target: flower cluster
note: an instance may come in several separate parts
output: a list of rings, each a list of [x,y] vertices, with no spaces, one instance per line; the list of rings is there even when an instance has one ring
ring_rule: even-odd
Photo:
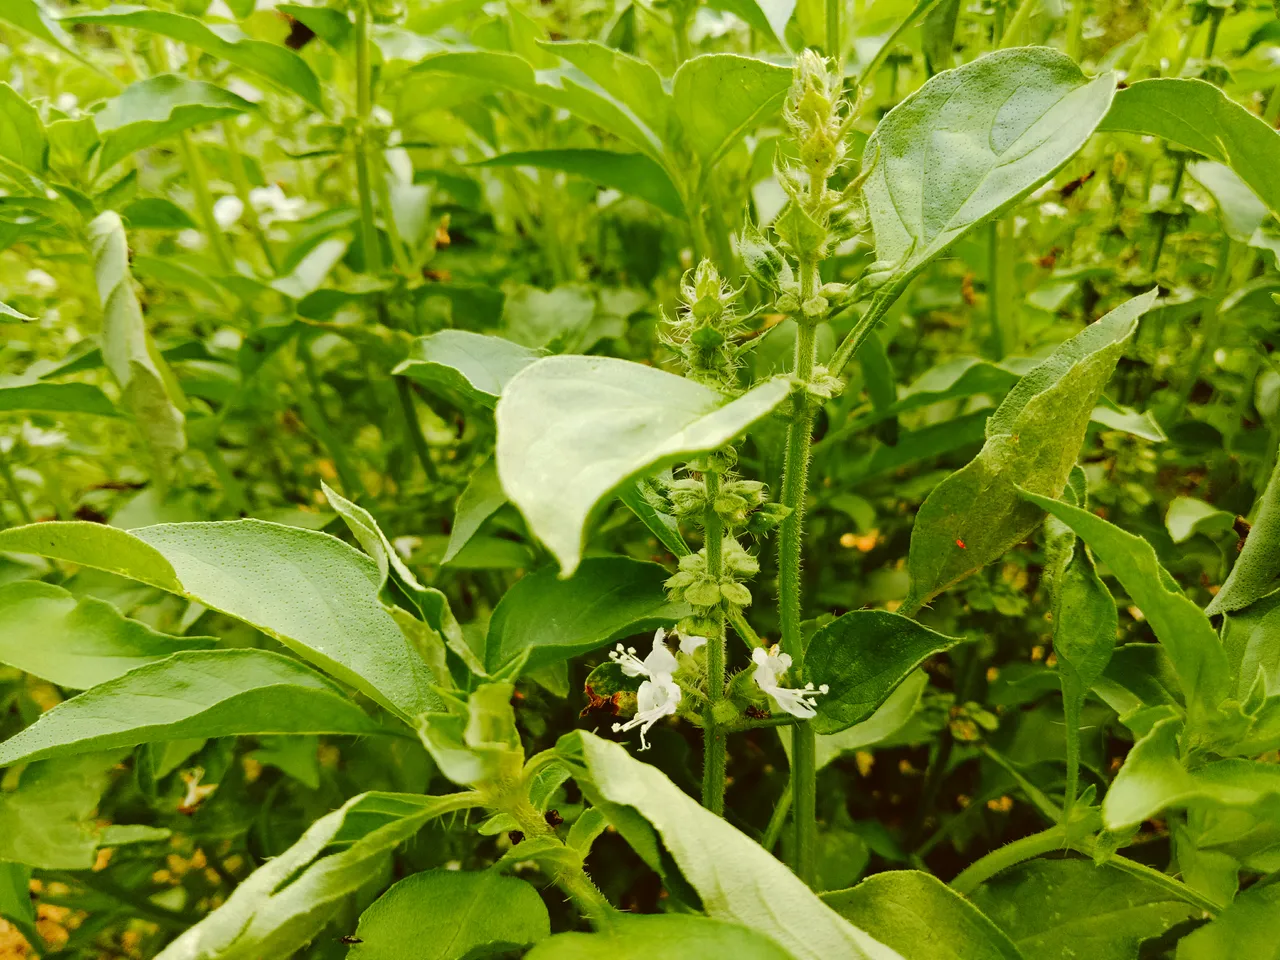
[[[733,288],[724,281],[712,263],[705,259],[682,276],[676,315],[672,317],[663,312],[663,324],[659,332],[662,342],[680,357],[687,376],[721,389],[732,389],[744,346],[739,342],[750,316],[739,315],[737,302],[743,290]]]
[[[666,631],[660,628],[654,634],[651,651],[643,660],[639,660],[635,647],[625,648],[620,642],[610,656],[627,677],[645,677],[636,694],[636,714],[630,721],[613,724],[613,732],[621,732],[640,727],[641,750],[647,750],[649,745],[645,739],[646,734],[658,720],[675,714],[683,697],[682,687],[673,679],[680,663],[666,645]],[[707,642],[705,637],[681,634],[677,630],[680,652],[690,657]]]
[[[829,688],[826,683],[817,687],[811,682],[802,689],[789,688],[780,686],[779,679],[791,666],[792,660],[788,654],[778,652],[780,648],[776,644],[769,648],[755,648],[752,658],[755,665],[751,676],[759,689],[767,695],[777,708],[798,718],[807,719],[816,715],[817,695],[828,693]]]

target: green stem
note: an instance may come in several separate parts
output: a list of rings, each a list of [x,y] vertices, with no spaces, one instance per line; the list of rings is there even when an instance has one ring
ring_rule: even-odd
[[[1195,351],[1186,371],[1185,378],[1179,391],[1171,422],[1181,419],[1197,382],[1206,357],[1211,355],[1217,344],[1220,318],[1219,307],[1230,285],[1232,263],[1237,259],[1241,244],[1225,235],[1222,241],[1214,280],[1209,299],[1201,310],[1199,322],[1199,338]]]
[[[361,234],[365,260],[365,272],[376,275],[382,272],[382,253],[376,225],[372,183],[368,152],[368,127],[372,106],[372,87],[370,49],[368,30],[369,17],[368,0],[362,0],[357,7],[355,40],[356,54],[356,122],[354,139],[355,161],[361,220]]]
[[[233,262],[226,238],[214,215],[214,203],[207,181],[202,163],[190,133],[185,131],[180,134],[180,141],[189,180],[197,205],[199,215],[215,256],[221,269],[228,274],[233,273]]]
[[[826,21],[826,55],[839,61],[842,54],[841,37],[841,0],[827,0],[825,17]]]
[[[542,863],[551,871],[553,880],[570,899],[578,910],[596,926],[604,925],[616,911],[583,868],[580,857],[565,856],[543,859]],[[562,844],[553,828],[548,825],[544,817],[526,798],[522,796],[502,808],[518,823],[526,839],[553,840]],[[571,849],[566,846],[564,852],[569,853]]]
[[[998,47],[1002,49],[1013,45],[1029,18],[1031,13],[1038,3],[1033,0],[1021,0],[1019,5],[1008,25],[1001,33],[999,38]]]
[[[223,122],[222,128],[229,156],[228,163],[236,193],[243,206],[245,221],[261,248],[272,275],[276,276],[279,272],[279,266],[265,231],[250,199],[251,190],[243,160],[243,153],[234,119]]]
[[[776,805],[761,841],[761,845],[770,852],[775,848],[792,805],[792,790],[789,782],[784,789]]]
[[[1148,269],[1148,273],[1154,276],[1157,270],[1167,236],[1170,220],[1170,214],[1161,212],[1158,218],[1156,239]],[[1176,202],[1179,196],[1187,161],[1185,154],[1180,154],[1176,159],[1173,179],[1170,186],[1169,202]]]
[[[234,475],[217,445],[215,440],[202,447],[202,451],[222,486],[224,497],[234,513],[241,516],[248,515],[249,506],[243,486]]]
[[[1083,28],[1085,17],[1086,0],[1072,0],[1068,18],[1066,54],[1073,60],[1079,63],[1083,50]]]
[[[305,343],[298,343],[296,351],[302,363],[306,374],[305,378],[299,378],[296,373],[289,377],[303,421],[319,441],[331,458],[344,488],[342,492],[349,496],[363,495],[365,491],[358,474],[347,455],[344,445],[333,431],[319,403],[319,381],[309,349]]]
[[[12,469],[7,452],[0,448],[0,473],[9,489],[14,502],[24,523],[31,524],[35,522],[35,518],[22,493]]]
[[[414,400],[412,384],[404,376],[394,377],[398,394],[408,433],[416,454],[423,468],[429,483],[436,484],[440,482],[440,475],[431,457],[429,447],[424,437]]]
[[[703,711],[704,763],[702,783],[702,803],[708,810],[723,816],[727,762],[726,732],[715,718],[716,706],[724,699],[726,662],[726,643],[724,618],[720,615],[717,630],[707,638],[707,701]],[[704,513],[704,536],[707,576],[717,582],[723,574],[723,524],[715,508],[720,486],[720,475],[708,470],[704,475],[707,503]]]
[[[799,722],[792,729],[792,770],[791,783],[794,805],[795,843],[795,873],[811,887],[815,887],[817,882],[816,764],[816,735],[811,722]]]
[[[983,882],[1006,869],[1033,858],[1063,848],[1066,843],[1067,832],[1063,826],[1057,825],[1042,832],[1020,839],[995,850],[976,861],[950,882],[950,886],[961,895],[968,895]]]

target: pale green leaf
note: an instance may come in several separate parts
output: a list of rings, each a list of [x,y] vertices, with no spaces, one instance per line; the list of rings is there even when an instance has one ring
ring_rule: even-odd
[[[1280,135],[1262,119],[1231,99],[1218,87],[1199,79],[1156,78],[1137,82],[1119,92],[1099,130],[1125,132],[1161,137],[1230,167],[1273,213],[1280,212]]]
[[[1085,541],[1121,584],[1133,602],[1143,613],[1174,665],[1193,719],[1193,728],[1215,710],[1230,691],[1231,677],[1226,654],[1206,614],[1178,588],[1177,584],[1159,562],[1154,550],[1145,540],[1123,530],[1091,513],[1050,497],[1024,493],[1026,498],[1063,522]]]
[[[1268,209],[1236,172],[1224,164],[1211,161],[1198,161],[1187,164],[1187,172],[1209,192],[1217,202],[1224,226],[1231,239],[1247,244],[1269,215]]]
[[[250,38],[236,26],[229,24],[207,24],[196,18],[140,6],[123,4],[110,6],[102,10],[85,10],[62,16],[59,23],[95,25],[107,28],[139,29],[188,45],[271,81],[280,87],[296,94],[317,110],[324,110],[319,81],[304,59],[284,46]]]
[[[704,174],[732,147],[779,111],[792,81],[792,70],[760,59],[727,53],[701,55],[683,63],[676,72],[673,82],[674,111],[682,126],[684,139],[698,157]]]
[[[667,140],[671,109],[671,99],[656,69],[646,60],[595,42],[570,40],[566,41],[538,41],[541,48],[571,63],[613,98],[640,119],[646,128],[662,140]]]
[[[557,748],[567,761],[586,768],[577,778],[586,791],[612,804],[633,808],[652,824],[686,879],[697,892],[707,913],[713,918],[749,927],[774,941],[799,960],[902,960],[902,956],[844,920],[773,856],[721,818],[707,811],[670,781],[661,771],[632,757],[624,747],[581,730],[562,737]]]
[[[721,447],[777,407],[791,392],[786,379],[771,379],[731,402],[708,386],[640,364],[603,357],[563,356],[541,359],[523,370],[507,385],[497,406],[497,466],[503,486],[534,532],[559,560],[564,576],[572,573],[580,561],[589,520],[611,493],[641,475]]]
[[[37,110],[6,83],[0,83],[0,157],[36,174],[44,173],[47,161],[48,147],[45,131]]]
[[[1206,611],[1210,616],[1242,610],[1280,586],[1280,463],[1277,464],[1260,499],[1252,527],[1225,583],[1207,607]]]
[[[447,388],[478,404],[489,407],[494,406],[507,383],[518,373],[541,356],[541,352],[496,336],[489,336],[458,330],[445,330],[414,340],[409,358],[400,363],[392,372],[412,379],[430,387]]]
[[[665,213],[678,218],[686,216],[683,200],[665,169],[649,156],[641,153],[623,153],[598,149],[578,148],[520,151],[502,154],[476,164],[485,167],[535,167],[562,171],[632,195],[649,202]]]
[[[893,870],[872,876],[853,888],[824,894],[822,900],[847,920],[912,960],[1023,960],[1023,956],[1005,934],[969,901],[929,874],[911,870]]]
[[[650,916],[621,914],[595,933],[563,933],[546,940],[527,954],[526,960],[651,960],[707,960],[712,957],[739,960],[792,960],[793,956],[768,938],[743,926],[693,915],[671,914]]]
[[[295,660],[262,649],[186,651],[146,664],[96,686],[42,714],[36,722],[0,744],[0,767],[21,761],[73,755],[152,742],[253,734],[327,733],[360,735],[378,732],[379,727],[362,712],[336,684]]]
[[[102,391],[97,386],[81,383],[33,383],[0,387],[0,411],[37,411],[49,413],[79,413],[110,417],[119,417],[120,413]]]
[[[5,0],[0,5],[0,19],[11,23],[52,45],[76,56],[73,40],[45,10],[40,0]]]
[[[3,302],[0,302],[0,322],[10,323],[15,321],[20,322],[30,322],[36,320],[37,318],[29,316],[19,311]]]
[[[1205,501],[1190,497],[1180,496],[1171,500],[1165,516],[1166,528],[1175,544],[1182,544],[1198,533],[1203,533],[1211,537],[1219,535],[1234,528],[1235,514],[1220,510]]]
[[[622,557],[595,557],[584,560],[571,577],[560,579],[552,567],[525,576],[504,595],[491,617],[486,645],[486,667],[491,674],[527,654],[526,671],[596,649],[610,641],[671,624],[692,612],[687,605],[669,602],[663,585],[669,574],[662,566]]]
[[[904,616],[878,610],[859,610],[845,614],[818,630],[809,642],[804,659],[808,679],[818,685],[826,684],[830,691],[817,697],[817,716],[811,723],[819,734],[837,733],[870,717],[900,684],[928,657],[951,648],[962,640],[939,634]]]
[[[94,864],[102,835],[94,815],[101,797],[111,781],[111,772],[126,755],[118,750],[59,760],[50,760],[33,763],[24,769],[15,790],[0,793],[0,859],[47,869],[87,870]]]
[[[489,870],[476,872],[436,869],[412,875],[393,886],[361,915],[355,935],[359,941],[347,955],[352,960],[457,960],[518,949],[546,938],[551,932],[547,909],[536,889],[527,882]]]
[[[93,117],[102,138],[99,159],[99,170],[104,171],[137,152],[197,126],[218,122],[255,109],[252,103],[217,85],[171,75],[160,75],[132,84]]]
[[[397,846],[413,837],[427,821],[442,814],[476,805],[474,795],[464,794],[440,797],[366,792],[315,822],[295,844],[281,855],[267,861],[237,887],[226,902],[172,942],[157,956],[157,960],[260,960],[269,957],[287,957],[314,939],[337,914],[349,897],[386,868],[387,859]]]
[[[495,465],[492,460],[488,460],[471,474],[471,479],[459,497],[447,547],[440,562],[447,564],[456,557],[490,516],[507,503],[507,497],[500,484]]]
[[[1176,960],[1222,960],[1247,957],[1251,960],[1275,960],[1280,957],[1280,939],[1275,935],[1280,921],[1280,885],[1270,878],[1267,882],[1260,882],[1244,891],[1218,916],[1205,926],[1193,931],[1177,943]]]
[[[1141,944],[1200,914],[1192,905],[1172,897],[1165,888],[1111,866],[1095,864],[1088,860],[1033,860],[1011,868],[976,889],[970,899],[1009,936],[1024,957],[1034,960],[1136,960]]]
[[[912,533],[908,567],[911,577],[911,593],[903,605],[911,610],[997,558],[1028,536],[1042,520],[1042,511],[1020,500],[1018,487],[1055,497],[1060,494],[1077,459],[1093,410],[1141,316],[1155,302],[1155,290],[1124,303],[1062,345],[1015,384],[985,425],[986,442],[975,459],[934,488],[918,512]]]
[[[119,676],[132,669],[182,651],[208,649],[218,642],[212,637],[176,637],[163,634],[140,622],[123,617],[111,604],[89,596],[78,599],[61,587],[39,581],[25,580],[0,586],[0,661],[68,689],[86,689]]]
[[[1004,210],[1052,176],[1083,146],[1109,109],[1117,82],[1111,73],[1089,81],[1072,60],[1046,46],[996,51],[958,68],[938,74],[887,114],[864,148],[864,163],[875,163],[864,192],[874,232],[877,257],[894,265],[894,284],[897,289],[969,229]]]
[[[286,645],[300,656],[374,698],[403,717],[412,717],[439,704],[430,689],[434,679],[377,597],[381,583],[377,563],[333,537],[314,531],[254,520],[228,522],[160,524],[128,533],[93,523],[46,523],[0,531],[0,551],[36,554],[101,569],[149,584],[246,621]]]

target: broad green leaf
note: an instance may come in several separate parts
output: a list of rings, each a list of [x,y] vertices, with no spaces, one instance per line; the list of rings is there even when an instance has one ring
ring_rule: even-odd
[[[736,960],[791,960],[793,955],[765,936],[739,925],[688,914],[644,915],[620,914],[595,933],[563,933],[543,942],[526,955],[526,960],[648,960],[659,957],[663,960],[706,960],[713,957],[732,958]]]
[[[682,218],[686,215],[683,200],[665,169],[650,157],[640,153],[621,153],[607,150],[579,148],[523,151],[502,154],[475,165],[486,167],[515,167],[526,166],[558,170],[591,180],[601,185],[622,191],[647,201],[672,217]]]
[[[656,69],[647,61],[601,44],[587,41],[538,41],[541,48],[571,63],[619,103],[629,110],[661,140],[667,140],[671,113],[671,99]]]
[[[331,237],[321,241],[296,264],[291,272],[270,282],[269,287],[294,300],[300,300],[317,291],[325,282],[331,272],[347,252],[350,243],[345,238]]]
[[[140,6],[122,4],[65,15],[58,22],[65,24],[82,24],[113,28],[139,29],[186,44],[262,77],[299,96],[318,111],[324,109],[319,81],[304,59],[284,46],[250,38],[238,28],[230,24],[208,25],[196,18]]]
[[[1159,936],[1178,924],[1201,914],[1194,906],[1175,898],[1163,887],[1113,867],[1078,859],[1033,860],[1008,869],[976,889],[970,897],[978,908],[1007,933],[1024,957],[1039,960],[1135,960],[1143,941]]]
[[[997,51],[960,67],[936,75],[884,117],[864,149],[864,164],[875,163],[864,191],[874,233],[877,258],[894,265],[893,287],[900,290],[912,276],[963,234],[1016,202],[1052,176],[1084,145],[1111,105],[1117,80],[1109,73],[1089,81],[1072,60],[1048,47],[1034,47]]]
[[[576,66],[540,70],[518,54],[488,50],[463,50],[430,55],[419,62],[413,72],[441,72],[478,81],[484,86],[501,88],[526,95],[554,107],[566,110],[584,120],[601,127],[660,162],[664,156],[660,131],[651,130],[630,107],[616,98]],[[407,96],[413,96],[412,74],[405,80]]]
[[[701,55],[683,63],[673,78],[674,111],[682,126],[684,139],[701,162],[703,175],[735,144],[779,111],[792,81],[792,70],[760,59],[727,53]]]
[[[78,57],[73,40],[44,9],[40,0],[5,0],[0,5],[0,20],[5,20],[46,42]]]
[[[1280,592],[1275,592],[1253,603],[1246,609],[1227,614],[1224,618],[1222,629],[1222,643],[1236,680],[1235,696],[1243,702],[1261,679],[1264,695],[1271,696],[1280,693],[1280,644],[1275,641],[1280,635]]]
[[[102,833],[94,815],[101,797],[111,781],[111,772],[127,754],[113,751],[60,760],[49,760],[30,764],[24,769],[15,790],[0,793],[0,859],[46,869],[86,870],[94,865]]]
[[[393,886],[362,914],[355,934],[358,941],[347,955],[352,960],[457,960],[520,949],[550,936],[550,922],[547,908],[536,889],[524,880],[503,876],[495,871],[466,871],[437,869],[411,875]]]
[[[1060,494],[1079,455],[1093,410],[1141,316],[1155,301],[1154,289],[1121,305],[1062,345],[1015,384],[985,425],[986,443],[974,460],[935,487],[919,510],[912,533],[908,567],[911,577],[910,596],[903,603],[907,609],[927,602],[943,590],[1003,555],[1032,532],[1042,519],[1042,511],[1021,500],[1018,487],[1055,497]]]
[[[215,637],[177,637],[163,634],[140,622],[123,617],[110,603],[88,596],[78,599],[60,586],[27,579],[0,586],[0,661],[63,687],[82,690],[118,677],[129,670],[182,651],[207,649],[218,644]]]
[[[888,741],[896,741],[898,736],[907,732],[920,713],[923,695],[928,686],[928,677],[922,669],[911,672],[869,718],[835,734],[825,735],[817,737],[816,766],[819,770],[843,755]],[[790,757],[791,745],[790,732],[784,727],[780,732],[784,747]]]
[[[253,734],[370,734],[379,729],[336,684],[304,665],[282,655],[263,650],[241,649],[178,652],[166,659],[147,663],[53,707],[27,728],[0,744],[0,766],[31,760],[66,756],[152,742]]]
[[[771,36],[784,50],[788,48],[786,36],[786,27],[796,9],[797,4],[796,0],[717,0],[709,4],[712,8],[725,10],[736,15],[766,36]]]
[[[1220,510],[1205,501],[1190,497],[1176,497],[1170,502],[1166,515],[1166,528],[1175,544],[1182,544],[1198,533],[1204,533],[1212,537],[1232,529],[1235,521],[1235,514]]]
[[[954,63],[955,37],[960,8],[960,0],[941,0],[926,16],[921,26],[921,45],[923,54],[930,72],[934,73],[950,68]]]
[[[216,85],[172,75],[159,75],[133,84],[93,117],[102,139],[99,155],[99,169],[104,171],[137,152],[194,127],[217,122],[256,109],[252,103],[235,94]]]
[[[596,557],[585,559],[570,578],[560,579],[552,567],[526,575],[505,594],[491,617],[486,645],[486,667],[491,674],[527,653],[526,672],[598,648],[610,641],[668,625],[689,614],[688,606],[669,602],[663,585],[669,574],[662,566],[622,557]]]
[[[1247,244],[1269,215],[1269,211],[1249,186],[1228,166],[1212,161],[1198,161],[1187,164],[1187,172],[1209,192],[1217,202],[1224,226],[1230,238]]]
[[[471,476],[470,480],[459,497],[447,547],[440,562],[447,564],[456,557],[490,516],[507,503],[507,497],[500,484],[495,465],[492,460],[486,460]]]
[[[1210,616],[1243,610],[1280,586],[1280,463],[1278,463],[1271,476],[1260,500],[1255,519],[1245,543],[1226,581],[1205,610]]]
[[[96,386],[80,383],[35,383],[0,387],[0,411],[36,411],[52,413],[80,413],[110,417],[119,417],[120,413],[102,391]]]
[[[414,340],[409,358],[400,363],[392,372],[413,379],[430,387],[447,388],[478,404],[489,407],[494,406],[507,383],[518,373],[541,356],[541,352],[496,336],[488,336],[460,330],[445,330]]]
[[[1102,808],[1104,821],[1109,830],[1120,830],[1137,825],[1166,809],[1203,806],[1216,806],[1252,809],[1264,804],[1272,816],[1280,805],[1280,765],[1241,759],[1214,760],[1189,770],[1180,758],[1177,740],[1182,726],[1179,718],[1168,718],[1157,723],[1148,734],[1133,747],[1107,793]]]
[[[1121,529],[1089,512],[1050,497],[1027,493],[1026,498],[1063,522],[1085,541],[1142,612],[1174,665],[1191,713],[1193,730],[1210,715],[1230,692],[1231,676],[1226,654],[1206,614],[1178,588],[1177,584],[1160,564],[1153,548],[1143,539]]]
[[[1002,395],[1008,392],[1023,374],[1010,366],[974,357],[959,357],[942,363],[924,373],[901,392],[896,402],[880,413],[885,416],[904,413],[940,402],[982,394]]]
[[[30,945],[35,946],[40,945],[41,939],[36,927],[36,911],[30,895],[30,882],[32,878],[32,868],[28,865],[14,862],[0,861],[0,917],[8,921],[25,937]]]
[[[1280,921],[1280,885],[1271,878],[1244,891],[1208,924],[1193,931],[1179,941],[1175,960],[1221,960],[1247,957],[1251,960],[1275,960],[1280,957],[1280,939],[1275,935]]]
[[[835,956],[852,960],[900,960],[902,956],[844,920],[774,857],[723,819],[701,807],[655,767],[633,758],[624,747],[581,730],[562,737],[557,748],[567,762],[585,769],[577,778],[587,792],[609,803],[632,808],[652,824],[682,873],[699,895],[705,910],[714,919],[740,924],[765,935],[799,960],[829,960]]]
[[[913,870],[894,870],[872,876],[853,888],[824,894],[822,900],[847,920],[912,960],[1023,960],[1023,956],[1005,934],[970,902],[931,875]]]
[[[121,215],[131,229],[163,229],[170,230],[193,229],[197,227],[196,221],[184,210],[172,201],[158,197],[141,197],[132,201],[120,210]]]
[[[88,225],[89,238],[92,244],[98,293],[103,312],[102,353],[108,368],[121,389],[124,404],[134,418],[152,454],[160,477],[166,477],[172,463],[186,447],[184,416],[170,379],[165,376],[161,360],[149,334],[130,270],[128,241],[119,214],[106,211]]]
[[[732,402],[705,385],[640,364],[604,357],[564,356],[540,359],[511,379],[497,405],[497,467],[504,489],[539,538],[559,560],[564,575],[572,574],[580,561],[590,518],[614,491],[643,474],[721,447],[772,411],[790,394],[790,384],[782,377],[765,382]]]
[[[156,960],[260,960],[267,957],[287,957],[316,937],[356,891],[367,887],[372,877],[385,870],[387,857],[435,816],[476,805],[472,793],[435,797],[406,794],[365,793],[318,820],[285,853],[266,862],[238,886],[225,903],[169,944]]]
[[[355,31],[346,11],[329,7],[316,7],[297,4],[278,4],[275,9],[292,17],[305,25],[326,43],[339,52],[347,52]]]
[[[37,110],[6,83],[0,83],[0,157],[36,174],[42,174],[46,167],[48,147],[45,131]]]
[[[1230,167],[1272,212],[1280,211],[1280,135],[1262,119],[1231,99],[1218,87],[1199,79],[1158,78],[1139,81],[1119,92],[1099,130],[1132,133],[1161,137]]]
[[[818,630],[809,642],[805,655],[806,679],[829,687],[829,692],[817,698],[817,717],[811,722],[819,734],[837,733],[870,717],[900,684],[928,657],[951,648],[962,640],[939,634],[904,616],[878,610],[859,610],[845,614]]]
[[[378,599],[381,578],[375,562],[334,537],[318,532],[254,520],[229,522],[162,524],[125,532],[93,523],[46,523],[0,531],[0,551],[31,553],[92,567],[144,582],[246,621],[312,663],[407,718],[439,706],[430,688],[435,680]]]

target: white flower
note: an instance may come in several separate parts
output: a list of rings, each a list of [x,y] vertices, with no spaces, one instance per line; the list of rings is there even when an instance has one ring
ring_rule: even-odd
[[[25,278],[26,282],[37,289],[37,293],[41,295],[47,295],[55,291],[58,285],[54,277],[44,270],[37,268],[33,268],[26,273]]]
[[[668,682],[678,666],[678,662],[665,643],[665,631],[660,628],[654,633],[652,651],[642,662],[637,656],[635,647],[625,648],[620,642],[609,657],[619,664],[625,675],[632,677],[643,676],[656,681],[664,680]]]
[[[680,641],[680,652],[688,655],[692,655],[700,648],[708,642],[707,637],[688,635],[675,631]]]
[[[200,231],[193,229],[185,229],[180,231],[177,237],[177,241],[179,245],[188,250],[197,250],[201,249],[205,246],[206,242],[204,235]]]
[[[829,686],[824,684],[816,688],[813,683],[808,683],[803,690],[781,687],[778,683],[779,676],[791,667],[792,659],[787,653],[779,653],[779,646],[775,645],[767,649],[757,648],[753,651],[752,658],[756,666],[753,672],[753,679],[759,688],[769,696],[780,710],[805,720],[816,715],[816,695],[828,693]]]
[[[221,196],[214,204],[213,209],[214,219],[223,230],[227,230],[239,220],[244,211],[244,204],[239,198],[233,195]]]
[[[255,188],[250,191],[250,202],[258,213],[264,226],[280,221],[296,221],[302,217],[308,201],[303,197],[289,198],[278,184],[273,184],[265,187]]]
[[[79,104],[78,97],[74,94],[68,92],[64,92],[57,97],[55,101],[55,107],[64,113],[71,114],[76,111]]]
[[[660,676],[652,680],[647,680],[642,683],[637,693],[637,712],[634,717],[625,723],[614,723],[613,728],[614,732],[627,731],[640,726],[641,751],[648,749],[649,745],[645,739],[647,732],[658,720],[675,713],[682,696],[681,687],[669,676]],[[655,646],[662,642],[655,639]]]

